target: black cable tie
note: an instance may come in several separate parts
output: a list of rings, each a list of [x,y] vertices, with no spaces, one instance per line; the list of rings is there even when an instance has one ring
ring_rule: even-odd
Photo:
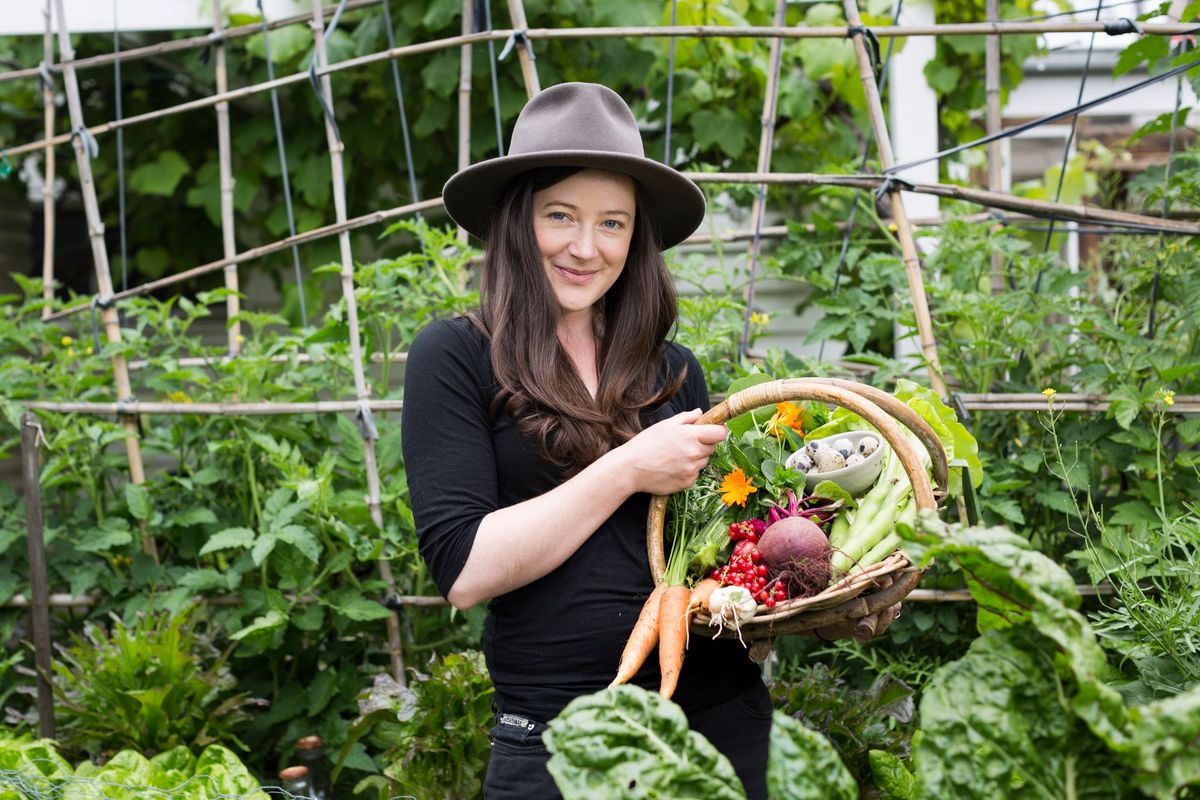
[[[505,44],[496,60],[503,61],[517,44],[521,44],[526,50],[531,60],[536,58],[525,29],[514,30],[510,36],[506,39]]]
[[[957,391],[950,395],[951,405],[957,416],[959,422],[964,423],[968,422],[971,416],[961,396]]]
[[[315,58],[309,69],[309,79],[316,96],[318,102],[324,114],[332,126],[336,142],[340,145],[342,141],[337,123],[332,110],[326,101],[321,88],[317,72],[317,67]]]
[[[913,183],[891,174],[885,173],[881,182],[875,191],[876,198],[879,199],[892,192],[903,190],[914,191],[915,187]]]
[[[226,34],[222,31],[212,30],[207,36],[208,45],[212,46],[224,44],[226,40]]]
[[[389,592],[381,602],[384,607],[394,612],[403,610],[404,605],[402,599],[398,593],[393,592]]]
[[[1104,33],[1110,36],[1115,36],[1134,33],[1141,34],[1142,32],[1139,25],[1129,17],[1124,17],[1117,20],[1104,23]]]
[[[38,64],[39,75],[45,88],[52,93],[56,91],[56,87],[53,80],[53,75],[47,62],[43,60]]]
[[[374,421],[369,402],[364,399],[358,401],[356,412],[356,420],[364,439],[375,440],[379,440],[379,433]]]
[[[75,128],[71,132],[72,137],[77,137],[81,138],[91,159],[97,158],[99,154],[99,148],[98,143],[88,128],[81,124]]]
[[[852,38],[857,35],[864,35],[869,47],[868,53],[872,64],[873,71],[877,76],[880,71],[882,63],[881,49],[879,41],[875,34],[866,26],[860,24],[847,27],[847,38]]]

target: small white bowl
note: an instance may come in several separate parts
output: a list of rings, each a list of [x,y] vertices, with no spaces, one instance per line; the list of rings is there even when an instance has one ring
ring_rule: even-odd
[[[858,497],[868,492],[878,478],[884,464],[884,457],[888,449],[887,441],[878,433],[871,431],[854,431],[838,434],[814,441],[823,441],[830,445],[840,439],[848,439],[856,447],[861,439],[870,435],[879,441],[879,447],[871,455],[864,458],[861,462],[839,469],[826,472],[818,472],[807,474],[805,478],[805,492],[810,492],[821,482],[827,480],[832,481],[853,496]],[[785,466],[794,467],[796,457],[801,450],[789,457]]]

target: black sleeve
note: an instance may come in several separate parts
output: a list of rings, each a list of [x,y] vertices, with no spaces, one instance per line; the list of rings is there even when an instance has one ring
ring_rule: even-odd
[[[402,438],[406,474],[420,551],[442,596],[446,596],[463,569],[482,519],[498,507],[496,464],[488,412],[491,382],[486,344],[481,335],[474,339],[468,323],[461,319],[436,322],[419,333],[410,349],[405,371]]]

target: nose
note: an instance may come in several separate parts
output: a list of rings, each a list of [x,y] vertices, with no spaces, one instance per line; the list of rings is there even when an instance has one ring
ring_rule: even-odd
[[[594,235],[590,228],[583,226],[576,233],[572,238],[568,247],[568,251],[572,257],[582,261],[590,260],[597,254],[597,250],[594,239]]]

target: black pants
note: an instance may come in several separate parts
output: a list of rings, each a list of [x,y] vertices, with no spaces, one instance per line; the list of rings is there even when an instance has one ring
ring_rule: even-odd
[[[729,759],[742,782],[749,800],[767,800],[766,770],[772,707],[768,691],[761,681],[755,681],[748,689],[729,701],[688,714],[690,728],[703,735]],[[551,756],[541,740],[545,725],[512,715],[501,714],[491,732],[492,752],[484,787],[484,800],[558,800],[561,796],[545,765]]]

